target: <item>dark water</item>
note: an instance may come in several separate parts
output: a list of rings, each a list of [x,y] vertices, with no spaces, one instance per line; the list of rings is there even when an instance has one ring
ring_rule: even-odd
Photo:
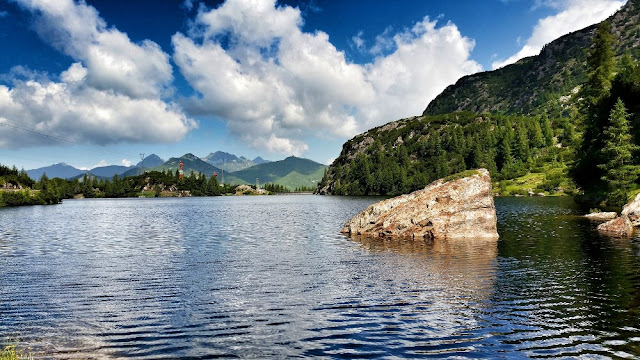
[[[497,198],[500,238],[499,244],[482,242],[420,244],[388,241],[354,241],[337,234],[342,223],[376,199],[299,196],[169,199],[69,200],[58,206],[0,209],[0,342],[15,341],[39,358],[205,358],[226,357],[259,358],[314,357],[337,358],[417,358],[440,357],[475,358],[603,358],[640,356],[640,238],[625,240],[598,236],[590,223],[575,216],[578,212],[570,199],[534,198]]]

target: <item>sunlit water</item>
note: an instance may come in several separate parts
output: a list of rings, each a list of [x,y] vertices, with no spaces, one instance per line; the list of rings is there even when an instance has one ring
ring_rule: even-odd
[[[376,199],[305,196],[273,196],[169,199],[67,200],[61,205],[0,209],[0,342],[16,342],[39,358],[206,358],[225,357],[260,358],[313,357],[338,358],[412,358],[435,357],[482,358],[547,357],[585,358],[634,357],[640,356],[640,239],[613,239],[597,235],[592,224],[576,216],[579,212],[570,199],[496,199],[501,239],[497,244],[483,241],[426,244],[409,242],[352,240],[338,234],[343,223]]]

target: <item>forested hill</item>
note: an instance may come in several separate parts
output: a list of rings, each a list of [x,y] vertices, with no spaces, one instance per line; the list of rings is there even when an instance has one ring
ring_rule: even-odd
[[[576,138],[575,129],[570,122],[559,119],[553,122],[545,117],[523,117],[499,115],[479,115],[469,112],[417,117],[396,121],[357,136],[344,144],[341,154],[330,167],[318,188],[320,194],[353,195],[397,195],[423,188],[432,181],[467,169],[486,168],[490,171],[494,180],[504,180],[501,191],[508,192],[509,180],[529,174],[532,170],[541,175],[531,187],[533,191],[550,193],[561,192],[570,193],[575,190],[575,185],[567,179],[567,163],[573,158]]]
[[[326,166],[308,159],[300,158],[294,156],[290,156],[283,160],[279,161],[269,162],[253,166],[253,167],[232,173],[231,175],[245,183],[251,184],[258,178],[261,183],[272,183],[284,186],[292,190],[300,187],[311,188],[315,188],[318,182],[322,177]]]
[[[547,113],[554,117],[567,116],[580,97],[577,91],[587,78],[587,52],[597,25],[595,25],[567,35],[548,44],[538,56],[522,59],[516,63],[494,71],[479,73],[461,78],[456,84],[448,87],[426,107],[424,115],[442,114],[461,111],[469,111],[478,113],[493,112],[509,114],[531,115]],[[611,23],[612,33],[615,39],[614,52],[619,56],[628,50],[634,58],[640,57],[640,0],[629,0],[627,4],[607,20]]]

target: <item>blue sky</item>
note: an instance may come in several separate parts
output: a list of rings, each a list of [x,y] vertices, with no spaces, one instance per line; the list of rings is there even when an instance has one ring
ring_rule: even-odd
[[[464,75],[494,69],[538,53],[542,46],[558,37],[605,19],[626,2],[621,0],[452,0],[344,1],[320,0],[299,1],[249,0],[204,1],[108,0],[0,0],[0,119],[0,163],[31,169],[62,161],[83,169],[106,164],[136,164],[140,153],[156,153],[164,159],[190,152],[200,156],[219,150],[253,158],[257,155],[274,160],[297,154],[326,164],[339,154],[342,143],[360,132],[400,118],[418,115],[438,93]]]

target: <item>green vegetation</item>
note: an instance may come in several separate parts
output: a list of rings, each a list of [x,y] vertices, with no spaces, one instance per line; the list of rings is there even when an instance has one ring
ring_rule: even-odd
[[[31,354],[24,354],[23,351],[17,348],[16,345],[6,345],[0,352],[0,360],[29,360],[34,358]]]
[[[262,187],[271,194],[277,194],[300,193],[306,193],[315,191],[317,187],[306,187],[304,186],[295,188],[293,191],[288,187],[279,184],[267,183]]]
[[[583,129],[581,146],[572,173],[573,177],[586,193],[598,200],[603,199],[607,205],[620,206],[626,203],[637,179],[639,159],[637,152],[640,141],[640,65],[627,53],[621,58],[617,68],[613,55],[613,38],[606,22],[597,29],[589,55],[589,78],[582,91],[584,100],[581,105]]]
[[[315,188],[322,177],[326,166],[307,159],[292,156],[283,160],[266,163],[254,166],[247,169],[232,173],[231,176],[236,179],[239,179],[240,183],[253,184],[258,178],[261,183],[271,183],[281,185],[291,190],[298,188]]]
[[[544,192],[551,194],[573,192],[575,187],[568,178],[568,165],[574,157],[575,128],[561,119],[550,120],[546,116],[528,117],[485,114],[481,116],[470,112],[413,118],[397,121],[355,137],[344,145],[341,153],[328,170],[319,186],[320,193],[348,195],[395,195],[420,189],[435,180],[472,169],[485,168],[489,170],[494,181],[514,180],[532,173],[561,174],[552,176],[538,176],[539,182],[528,184],[527,192],[545,188]],[[515,194],[509,192],[510,187],[503,187],[504,195]]]
[[[539,55],[522,59],[516,63],[497,70],[470,75],[462,78],[454,85],[450,86],[427,106],[423,115],[434,115],[465,111],[480,113],[492,112],[516,115],[542,115],[547,113],[553,118],[570,117],[573,108],[579,105],[581,96],[575,92],[586,82],[589,76],[588,53],[584,50],[589,48],[597,24],[562,37],[545,46]],[[613,55],[620,56],[629,50],[636,59],[640,56],[640,49],[637,45],[640,37],[638,30],[640,26],[640,3],[632,0],[606,22],[611,26],[611,33],[616,35],[613,45]]]
[[[38,205],[55,204],[59,203],[64,196],[58,191],[54,182],[50,182],[45,176],[41,181],[37,183],[30,178],[24,170],[18,171],[16,167],[10,168],[6,166],[0,165],[0,206]]]
[[[627,120],[628,116],[624,104],[619,98],[611,113],[609,120],[609,125],[604,131],[604,141],[602,154],[607,162],[597,165],[606,172],[601,179],[607,184],[607,204],[615,206],[621,206],[628,202],[628,193],[631,189],[633,184],[638,177],[639,166],[633,164],[632,151],[640,149],[639,147],[631,142],[631,137]]]
[[[0,165],[0,183],[4,185],[0,191],[0,206],[40,205],[51,204],[58,204],[64,199],[75,197],[95,198],[150,197],[173,196],[216,196],[235,192],[235,186],[226,185],[221,186],[213,176],[208,178],[203,174],[192,173],[180,180],[178,172],[162,171],[164,172],[153,171],[140,175],[122,178],[115,176],[110,180],[90,176],[86,174],[80,179],[67,180],[58,178],[49,179],[45,173],[37,183],[29,178],[24,171],[18,172],[15,168],[11,169],[5,166]]]
[[[26,172],[0,165],[0,182],[3,186],[0,190],[0,206],[40,205],[49,204],[58,204],[64,199],[75,197],[92,198],[160,197],[193,196],[218,196],[226,194],[235,194],[237,185],[219,184],[216,177],[193,172],[181,179],[178,171],[151,171],[143,174],[121,178],[115,175],[111,180],[92,176],[86,174],[81,178],[66,180],[58,178],[50,179],[44,174],[40,180],[35,182],[27,176]],[[299,186],[292,189],[282,184],[268,184],[263,187],[270,193],[310,192],[316,187]]]
[[[76,179],[67,181],[67,185],[70,189],[70,193],[87,198],[98,198],[102,197],[111,198],[136,197],[161,197],[184,196],[217,196],[228,193],[233,193],[235,187],[228,185],[221,186],[218,182],[216,177],[212,176],[208,177],[201,173],[197,174],[193,172],[181,179],[178,171],[152,171],[136,176],[120,178],[116,176],[109,180],[91,177],[86,175],[80,180]]]

